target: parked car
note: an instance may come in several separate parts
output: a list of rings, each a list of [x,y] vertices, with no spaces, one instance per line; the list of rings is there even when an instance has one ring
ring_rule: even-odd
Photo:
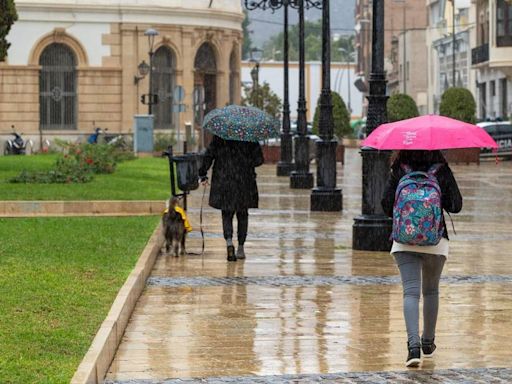
[[[497,143],[499,147],[497,152],[499,156],[508,158],[512,158],[512,123],[508,122],[482,122],[476,124],[486,130],[489,134]],[[491,149],[482,149],[480,157],[491,157],[495,156]]]

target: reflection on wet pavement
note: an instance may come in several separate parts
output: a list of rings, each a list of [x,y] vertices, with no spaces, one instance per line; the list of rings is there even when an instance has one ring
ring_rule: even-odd
[[[347,150],[345,168],[338,167],[338,183],[343,188],[344,210],[340,213],[318,213],[309,211],[310,191],[288,189],[289,179],[275,177],[275,166],[265,166],[259,169],[260,209],[251,211],[245,261],[227,264],[219,212],[207,207],[205,211],[206,252],[203,259],[199,256],[176,258],[164,255],[159,257],[145,291],[139,300],[107,378],[114,381],[160,380],[176,378],[211,378],[211,382],[278,382],[320,382],[324,373],[326,382],[386,382],[418,382],[402,371],[406,353],[406,337],[402,311],[402,295],[397,270],[390,254],[353,251],[351,245],[353,217],[360,213],[361,185],[361,162],[356,150]],[[512,336],[510,321],[512,317],[512,265],[508,252],[512,247],[511,218],[512,204],[512,164],[485,162],[480,165],[452,166],[464,197],[464,209],[460,215],[453,215],[457,235],[451,234],[451,250],[441,287],[441,301],[437,335],[438,353],[432,361],[424,361],[420,368],[424,373],[416,378],[424,383],[432,378],[432,371],[446,382],[492,382],[512,382],[511,370],[479,369],[494,367],[512,367],[511,352],[504,341]],[[199,210],[202,191],[196,191],[189,201],[189,213],[194,229],[199,230]],[[201,238],[194,232],[187,243],[190,251],[200,250]]]

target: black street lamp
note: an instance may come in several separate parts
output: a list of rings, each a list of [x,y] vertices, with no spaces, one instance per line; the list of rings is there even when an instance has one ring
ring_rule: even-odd
[[[309,137],[307,134],[307,128],[305,88],[305,69],[304,14],[305,7],[310,8],[314,7],[320,9],[322,5],[321,1],[317,0],[297,0],[290,3],[293,8],[298,8],[299,14],[299,82],[298,115],[297,134],[294,139],[295,143],[295,170],[290,173],[290,188],[295,189],[311,189],[314,184],[313,174],[309,170]]]
[[[149,49],[149,91],[147,105],[148,103],[148,114],[151,115],[152,113],[152,106],[158,103],[157,97],[153,93],[153,84],[152,80],[153,68],[154,45],[155,37],[159,34],[157,30],[151,28],[144,31],[144,35],[148,37]]]
[[[262,59],[263,53],[262,49],[254,48],[250,52],[250,62],[256,63],[250,73],[253,81],[253,90],[255,97],[256,107],[262,108],[260,95],[259,94],[259,67]]]
[[[284,75],[283,115],[282,120],[282,130],[280,140],[280,161],[278,162],[276,171],[278,176],[289,176],[290,174],[295,168],[293,161],[293,153],[292,136],[290,132],[290,115],[289,92],[289,52],[288,29],[288,9],[290,4],[290,0],[283,0],[284,12],[284,44],[283,53]]]
[[[296,3],[298,0],[245,0],[245,7],[249,10],[254,10],[258,8],[263,10],[270,9],[274,11],[283,7],[284,9],[284,40],[283,55],[284,77],[283,107],[282,114],[282,127],[280,139],[280,160],[277,165],[277,176],[289,176],[291,171],[295,169],[293,162],[293,153],[292,136],[290,132],[290,115],[289,92],[289,51],[288,28],[288,10],[291,3]]]
[[[389,172],[389,165],[390,151],[378,151],[364,146],[361,151],[363,164],[362,169],[362,215],[354,217],[353,234],[353,249],[357,250],[380,251],[388,251],[391,247],[390,235],[392,228],[392,220],[385,215],[380,202]],[[387,99],[386,92],[386,75],[384,71],[384,0],[373,0],[372,24],[372,70],[369,83],[370,88],[366,130],[367,136],[378,126],[387,121],[386,106]]]
[[[333,109],[330,84],[330,62],[331,58],[330,49],[330,0],[323,0],[322,33],[322,87],[319,105],[320,109],[319,122],[319,131],[320,139],[316,143],[317,173],[317,187],[313,189],[311,196],[311,211],[342,211],[342,194],[341,189],[336,188],[336,150],[338,142],[333,135]]]

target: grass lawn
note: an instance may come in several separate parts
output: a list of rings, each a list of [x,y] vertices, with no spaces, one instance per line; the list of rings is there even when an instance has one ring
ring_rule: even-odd
[[[95,175],[92,182],[81,184],[17,184],[9,183],[8,179],[19,174],[23,169],[32,170],[43,170],[52,168],[57,155],[38,155],[34,156],[0,156],[0,200],[165,200],[170,194],[169,167],[167,158],[156,158],[150,157],[119,163],[116,170],[113,174],[103,175]]]
[[[159,217],[91,218],[66,218],[0,219],[0,300],[0,383],[68,383],[89,347],[99,326],[104,319],[118,291],[134,266],[137,259],[158,222]]]

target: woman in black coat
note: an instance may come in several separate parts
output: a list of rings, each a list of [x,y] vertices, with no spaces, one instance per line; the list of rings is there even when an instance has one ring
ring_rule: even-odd
[[[406,362],[406,367],[415,367],[419,365],[421,356],[429,358],[433,356],[436,346],[434,342],[439,302],[439,283],[444,264],[449,253],[449,244],[445,220],[443,214],[441,224],[444,230],[442,239],[435,245],[416,245],[404,244],[393,241],[391,252],[399,268],[402,281],[404,302],[403,309],[408,339],[408,356]],[[406,174],[403,165],[407,165],[413,171],[427,172],[433,164],[437,164],[438,169],[435,173],[441,192],[441,203],[442,209],[452,213],[458,213],[462,208],[462,197],[452,172],[440,151],[422,151],[405,150],[398,153],[392,164],[390,176],[387,183],[381,203],[386,216],[393,217],[393,208],[395,200],[395,193],[401,178]],[[423,332],[420,339],[419,330],[419,301],[421,292],[423,296]]]
[[[206,181],[206,173],[213,164],[211,188],[209,199],[209,206],[222,210],[223,231],[227,246],[228,261],[234,261],[245,258],[244,245],[247,236],[248,222],[248,208],[258,208],[259,197],[257,188],[255,167],[260,166],[264,162],[261,146],[256,142],[247,142],[227,140],[214,136],[203,157],[202,165],[199,170],[199,175],[202,181]],[[238,224],[238,247],[236,256],[232,240],[233,230],[233,218],[236,213]]]

